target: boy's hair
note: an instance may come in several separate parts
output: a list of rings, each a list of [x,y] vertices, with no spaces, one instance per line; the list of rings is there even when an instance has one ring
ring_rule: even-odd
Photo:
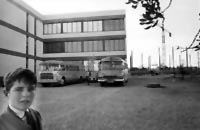
[[[31,70],[22,68],[17,68],[17,69],[11,72],[7,73],[4,77],[3,82],[4,80],[4,91],[9,92],[15,81],[22,81],[22,80],[26,83],[31,84],[35,84],[37,83],[37,79],[36,76]]]

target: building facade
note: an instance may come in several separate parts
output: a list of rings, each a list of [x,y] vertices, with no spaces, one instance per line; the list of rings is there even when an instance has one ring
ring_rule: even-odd
[[[98,60],[106,56],[119,56],[126,60],[126,40],[125,17],[125,11],[123,10],[104,11],[98,12],[82,13],[59,15],[42,15],[35,10],[30,7],[21,0],[1,0],[0,9],[0,62],[0,78],[7,72],[17,67],[25,67],[37,72],[38,68],[38,64],[42,61],[47,60],[77,60],[81,61]]]

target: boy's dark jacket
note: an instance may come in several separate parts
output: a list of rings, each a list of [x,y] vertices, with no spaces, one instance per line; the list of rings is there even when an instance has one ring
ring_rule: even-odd
[[[29,115],[29,119],[26,120],[31,123],[28,124],[18,117],[12,110],[8,107],[6,111],[3,112],[0,116],[0,130],[42,130],[41,120],[41,116],[40,116],[39,112],[36,111],[30,108],[29,109],[29,113],[31,116],[32,117],[31,120]],[[30,125],[29,124],[32,124],[32,126]]]

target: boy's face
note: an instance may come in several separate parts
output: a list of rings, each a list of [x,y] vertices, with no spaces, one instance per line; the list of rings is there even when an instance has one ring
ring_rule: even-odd
[[[8,96],[9,104],[15,108],[19,110],[24,111],[32,104],[34,97],[35,85],[31,85],[23,82],[23,80],[19,81],[15,81],[13,84],[13,85],[8,93]]]

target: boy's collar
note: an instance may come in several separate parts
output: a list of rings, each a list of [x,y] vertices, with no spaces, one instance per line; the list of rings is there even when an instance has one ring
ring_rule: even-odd
[[[25,113],[25,111],[22,111],[15,108],[11,105],[9,103],[9,107],[19,118],[23,118]]]

